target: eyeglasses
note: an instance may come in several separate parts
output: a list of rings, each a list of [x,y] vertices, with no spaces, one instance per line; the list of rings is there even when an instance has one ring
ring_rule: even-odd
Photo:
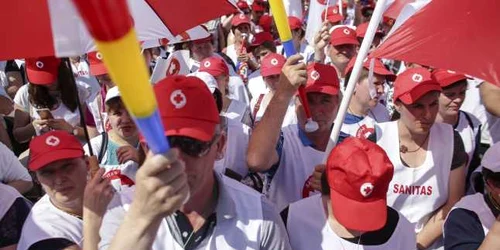
[[[178,148],[184,153],[192,157],[199,158],[205,156],[209,152],[211,147],[219,138],[221,134],[217,134],[208,142],[203,142],[189,137],[181,136],[171,136],[167,137],[169,143],[172,148]]]

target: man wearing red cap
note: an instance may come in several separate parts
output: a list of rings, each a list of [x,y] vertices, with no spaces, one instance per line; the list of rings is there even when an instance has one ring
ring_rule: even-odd
[[[394,86],[394,99],[396,109],[400,115],[399,120],[379,124],[380,134],[377,130],[377,142],[386,152],[394,165],[395,173],[389,187],[388,196],[388,204],[401,213],[414,225],[417,236],[417,249],[440,249],[442,245],[442,230],[445,217],[457,201],[463,196],[465,188],[465,167],[467,163],[467,157],[461,137],[451,125],[435,122],[439,107],[439,95],[442,87],[431,77],[431,73],[423,68],[407,69],[397,77]]]
[[[251,6],[252,11],[251,12],[251,21],[256,25],[258,25],[261,17],[263,16],[266,11],[266,3],[262,0],[254,0]]]
[[[330,28],[337,25],[341,25],[345,19],[345,17],[340,14],[339,11],[338,5],[334,5],[336,6],[330,6],[324,10],[321,14],[321,18],[323,22],[327,21],[328,23],[328,28]],[[326,20],[325,18],[326,15]]]
[[[466,167],[466,173],[471,172],[480,165],[480,160],[475,152],[477,144],[480,142],[479,133],[481,129],[481,122],[473,115],[465,111],[460,110],[465,99],[468,85],[466,76],[457,72],[441,69],[437,69],[432,72],[433,79],[440,84],[442,91],[439,98],[439,111],[435,121],[452,125],[454,128],[460,135],[464,144],[465,150],[468,155],[468,163]],[[474,159],[474,163],[469,167]]]
[[[383,63],[379,59],[374,59],[373,75],[370,76],[370,66],[371,60],[367,59],[363,64],[363,67],[351,98],[341,131],[348,135],[363,138],[368,138],[375,135],[375,124],[389,121],[390,119],[387,109],[380,103],[380,99],[384,92],[385,82],[394,80],[396,76],[386,69]],[[353,69],[356,58],[353,58],[346,69],[346,78],[345,85],[347,85]]]
[[[214,100],[209,90],[198,77],[175,76],[166,78],[154,86],[160,114],[170,146],[180,153],[180,157],[186,164],[186,170],[190,191],[190,197],[179,210],[172,215],[158,220],[155,228],[159,228],[152,244],[152,249],[286,249],[290,249],[284,226],[273,206],[258,193],[244,185],[215,172],[213,168],[215,160],[222,151],[225,143],[221,133],[219,114]],[[119,199],[112,200],[112,209],[106,213],[100,233],[102,238],[100,249],[107,249],[120,222],[126,213],[130,199],[138,197],[132,192],[122,192]]]
[[[29,169],[34,172],[46,193],[34,206],[24,225],[18,247],[19,250],[56,249],[82,249],[84,244],[91,249],[96,249],[99,242],[98,232],[107,206],[113,195],[109,180],[103,178],[104,169],[100,169],[87,184],[88,168],[88,160],[78,139],[64,131],[51,131],[32,140],[30,144],[30,154]],[[131,214],[132,217],[137,219],[135,224],[153,214],[157,214],[160,218],[169,214],[180,206],[181,201],[187,197],[186,178],[183,172],[183,166],[172,153],[168,161],[164,156],[149,157],[138,172],[137,191],[140,195],[136,196],[135,201],[131,206],[131,211],[142,211],[141,215]],[[159,187],[171,188],[179,191],[175,194],[159,193]],[[147,206],[153,203],[159,203],[164,205],[155,207],[156,212],[150,213]],[[168,172],[169,178],[164,178],[164,172]],[[162,184],[152,183],[156,181]]]
[[[286,59],[281,55],[275,53],[271,53],[266,56],[262,61],[260,70],[262,82],[264,86],[260,88],[260,92],[256,92],[251,102],[251,107],[252,115],[254,122],[254,127],[260,121],[269,103],[276,91],[278,87],[281,71],[286,61]],[[295,108],[295,102],[293,99],[289,104],[287,114],[283,122],[283,127],[296,123]],[[252,87],[255,88],[255,80]]]
[[[269,104],[258,126],[256,126],[251,136],[247,156],[249,168],[254,171],[266,173],[270,182],[267,194],[280,211],[291,203],[308,196],[314,191],[310,185],[311,177],[314,167],[322,162],[325,152],[332,126],[340,101],[338,77],[334,68],[328,65],[314,63],[307,67],[302,63],[297,62],[302,58],[297,55],[288,59],[283,68],[278,87]],[[305,132],[306,116],[302,105],[296,96],[298,87],[306,83],[305,89],[312,117],[320,127],[314,132]],[[295,97],[295,105],[298,124],[292,124],[284,128],[282,126],[290,101]]]
[[[368,28],[369,22],[364,22],[366,23],[359,24],[356,29],[356,33],[360,44],[361,44],[364,38]],[[372,44],[370,48],[372,50],[376,48],[380,43],[384,37],[385,34],[384,33],[381,28],[377,28],[375,35],[373,39]]]
[[[341,85],[343,85],[347,65],[351,59],[357,55],[357,48],[360,44],[356,36],[356,31],[346,26],[339,26],[333,27],[329,33],[326,23],[322,27],[315,38],[315,47],[314,62],[322,62],[329,61],[335,68],[341,80]],[[327,48],[327,52],[328,58],[325,58],[325,48]]]
[[[288,231],[292,248],[297,250],[318,249],[395,249],[415,249],[416,241],[412,224],[401,214],[387,205],[387,193],[394,170],[393,166],[383,149],[367,139],[349,138],[342,143],[335,147],[329,155],[326,165],[326,171],[322,177],[322,195],[316,195],[291,204],[288,209],[282,212]]]

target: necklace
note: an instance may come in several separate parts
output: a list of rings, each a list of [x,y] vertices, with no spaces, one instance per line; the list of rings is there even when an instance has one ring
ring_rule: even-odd
[[[400,146],[400,152],[404,154],[407,153],[411,153],[416,152],[421,149],[421,148],[427,141],[429,137],[430,133],[430,131],[426,136],[424,140],[421,144],[420,144],[417,146],[419,147],[414,150],[408,150],[408,147],[404,145],[401,145]],[[401,144],[401,140],[400,143]]]

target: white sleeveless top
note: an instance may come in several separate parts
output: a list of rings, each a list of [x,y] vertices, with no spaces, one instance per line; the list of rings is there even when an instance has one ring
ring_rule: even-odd
[[[309,146],[305,146],[299,138],[298,126],[295,124],[282,129],[284,139],[281,159],[277,170],[271,182],[267,195],[270,201],[274,203],[279,211],[283,210],[287,206],[291,203],[307,197],[316,192],[309,186],[315,166],[321,164],[325,153],[317,150]]]
[[[387,109],[382,104],[378,103],[362,120],[352,123],[348,123],[345,119],[340,131],[351,136],[359,138],[368,138],[372,134],[376,132],[376,124],[384,122],[388,122],[390,119]]]
[[[453,129],[449,124],[436,123],[432,126],[430,132],[428,149],[424,163],[420,166],[416,168],[410,168],[405,166],[400,158],[399,143],[399,137],[397,121],[379,124],[382,132],[377,142],[385,150],[394,166],[394,175],[389,187],[387,201],[389,205],[404,215],[409,221],[415,225],[415,232],[419,232],[427,222],[434,212],[446,203],[449,194],[448,185],[454,147],[453,136]]]
[[[459,118],[458,123],[455,129],[460,135],[464,144],[464,149],[468,156],[468,160],[465,173],[468,174],[468,168],[473,156],[476,146],[476,137],[479,132],[479,128],[480,122],[476,117],[469,113],[468,115],[471,121],[469,121],[464,111],[459,113]],[[472,128],[470,123],[472,123]]]
[[[44,195],[33,207],[24,224],[18,246],[17,250],[26,250],[33,244],[40,241],[53,238],[63,238],[75,243],[81,248],[83,245],[83,221],[58,209],[52,204],[48,195]]]
[[[287,228],[291,245],[294,250],[308,250],[313,249],[317,250],[324,249],[341,250],[339,249],[352,250],[364,249],[367,250],[408,250],[415,249],[416,243],[416,237],[413,230],[413,226],[400,214],[398,224],[390,239],[386,243],[379,245],[362,246],[343,239],[336,234],[331,228],[328,222],[327,214],[325,213],[321,195],[319,194],[308,198],[301,200],[290,205],[288,213]]]
[[[246,151],[248,146],[249,138],[251,131],[251,124],[249,111],[247,107],[244,103],[234,100],[232,100],[227,111],[223,114],[227,119],[227,138],[224,156],[224,158],[216,161],[214,167],[217,172],[224,173],[225,169],[228,168],[234,171],[244,177],[248,174],[248,169],[246,161]]]
[[[207,244],[202,248],[207,250],[226,249],[232,249],[236,250],[243,249],[260,249],[260,244],[263,239],[263,235],[261,235],[261,228],[263,220],[261,195],[248,187],[229,178],[219,175],[219,203],[225,203],[224,206],[228,206],[226,202],[233,202],[234,210],[234,214],[230,215],[224,211],[219,211],[219,204],[217,210],[217,224],[212,234],[202,242]],[[156,250],[162,250],[166,249],[173,250],[185,250],[173,237],[166,220],[162,220],[151,249]],[[128,192],[122,197],[122,204],[129,204],[124,206],[127,211],[132,201],[133,192]],[[248,209],[250,207],[256,209]],[[201,250],[201,247],[196,248]]]
[[[482,225],[485,236],[488,234],[489,230],[495,222],[496,219],[491,210],[488,206],[484,200],[482,193],[475,193],[477,194],[469,195],[464,197],[458,202],[455,205],[450,212],[455,209],[459,208],[467,210],[475,213],[478,217]]]

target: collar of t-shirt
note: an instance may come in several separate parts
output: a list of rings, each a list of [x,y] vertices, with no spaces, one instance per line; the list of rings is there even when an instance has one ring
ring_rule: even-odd
[[[299,138],[301,141],[303,145],[303,146],[308,147],[314,147],[314,145],[308,138],[305,131],[302,130],[299,125],[297,125],[298,129],[298,134]]]
[[[182,212],[178,211],[166,218],[166,220],[173,238],[174,238],[179,245],[183,246],[184,249],[196,249],[207,237],[211,235],[218,221],[228,220],[234,218],[236,214],[235,204],[222,183],[224,177],[218,173],[214,173],[216,182],[214,187],[214,191],[217,196],[217,205],[214,213],[211,214],[206,220],[202,227],[197,231],[193,233],[193,228],[186,216]]]
[[[358,123],[364,119],[366,117],[361,116],[353,115],[355,114],[346,113],[344,121],[344,124],[353,124]]]

